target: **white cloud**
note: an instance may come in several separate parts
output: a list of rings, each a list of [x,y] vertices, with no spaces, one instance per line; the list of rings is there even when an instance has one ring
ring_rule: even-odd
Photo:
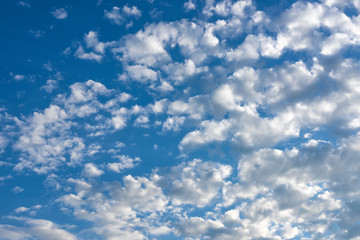
[[[129,18],[133,18],[137,19],[141,17],[141,12],[136,6],[132,6],[130,7],[126,5],[122,8],[120,8],[116,6],[113,7],[111,11],[109,11],[105,10],[105,18],[109,19],[111,22],[117,25],[122,25],[126,23],[129,24],[128,20]]]
[[[0,135],[0,154],[3,153],[8,143],[8,142],[5,137],[5,136]]]
[[[101,170],[94,164],[92,163],[88,163],[84,165],[83,174],[88,177],[96,177],[100,176],[105,172]]]
[[[152,179],[141,177],[133,177],[129,175],[123,178],[123,184],[116,182],[106,183],[105,189],[111,189],[108,196],[103,195],[102,190],[97,188],[78,189],[76,194],[67,194],[57,200],[63,203],[63,204],[73,209],[73,213],[76,218],[86,220],[91,222],[95,225],[91,230],[105,239],[115,239],[119,237],[129,239],[145,239],[144,234],[147,230],[157,235],[168,232],[167,229],[160,229],[163,224],[159,225],[158,220],[162,211],[163,212],[168,201],[163,194],[161,188],[155,185]],[[146,219],[141,218],[142,214],[150,214]],[[74,205],[74,200],[80,203]]]
[[[189,133],[182,139],[179,146],[180,150],[184,150],[191,149],[207,144],[214,142],[223,141],[227,138],[229,128],[231,125],[229,121],[224,119],[225,120],[219,121],[221,122],[209,121],[203,121],[201,124],[202,129],[201,130],[197,130]]]
[[[71,128],[71,123],[65,120],[69,117],[64,110],[58,106],[52,105],[42,113],[34,113],[34,115],[25,122],[21,123],[22,135],[16,143],[15,142],[14,148],[23,152],[23,156],[20,158],[20,162],[16,165],[15,169],[20,171],[26,168],[30,168],[39,173],[44,173],[55,169],[59,164],[65,160],[64,156],[68,151],[73,161],[76,161],[81,154],[81,152],[84,147],[82,139],[75,137],[71,137],[67,135],[67,131]],[[54,137],[57,133],[60,137]]]
[[[118,25],[122,25],[125,20],[125,18],[121,15],[120,10],[122,10],[118,7],[114,6],[112,10],[110,12],[105,10],[105,17],[109,19],[109,20]]]
[[[0,232],[5,239],[28,239],[51,240],[76,240],[77,238],[72,234],[67,231],[62,229],[57,225],[50,221],[42,219],[37,219],[14,217],[8,217],[11,219],[17,220],[22,223],[22,227],[7,225],[0,225]]]
[[[230,239],[356,239],[359,235],[360,208],[359,173],[360,90],[359,77],[360,64],[355,55],[360,39],[358,3],[333,0],[314,2],[296,2],[281,13],[274,15],[256,10],[254,1],[206,0],[200,18],[195,16],[198,11],[191,12],[192,20],[181,19],[171,22],[149,23],[136,33],[125,35],[115,42],[100,42],[98,32],[92,31],[85,34],[82,43],[75,43],[76,58],[101,62],[111,52],[123,69],[118,79],[138,82],[116,82],[114,91],[95,81],[71,84],[69,93],[58,94],[48,108],[15,119],[19,131],[10,129],[7,122],[1,123],[0,152],[5,152],[15,138],[13,148],[20,153],[14,170],[30,169],[38,173],[60,172],[47,176],[45,184],[58,192],[58,201],[67,212],[82,220],[89,221],[91,226],[80,233],[89,232],[103,239],[148,239],[167,234],[164,238],[172,238],[174,233],[178,238],[223,240]],[[156,168],[157,159],[142,159],[148,168],[142,176],[125,176],[121,182],[101,182],[95,177],[115,172],[117,177],[141,163],[140,157],[129,157],[127,151],[141,151],[132,131],[141,131],[145,136],[160,135],[148,143],[153,153],[168,157],[180,154],[181,165]],[[41,227],[35,225],[20,227],[1,225],[0,232],[15,239],[44,239],[50,229],[70,239],[75,237],[51,222],[43,221]],[[129,26],[142,15],[136,6],[124,5],[105,12],[105,17],[115,24]],[[63,167],[67,166],[84,166],[78,176],[87,176],[89,183],[82,179],[63,180]],[[51,93],[57,86],[57,81],[49,79],[41,89]],[[200,7],[200,2],[188,1],[184,5],[187,11]],[[190,154],[215,161],[189,160],[185,154],[197,149]],[[168,148],[165,143],[170,139],[177,142],[180,151]],[[107,154],[103,163],[93,164],[93,157]],[[231,163],[239,159],[237,174],[232,175]],[[11,74],[13,80],[24,80],[29,75]],[[20,207],[14,211],[31,214],[32,208]],[[141,87],[132,90],[132,83],[138,87],[140,83],[147,84]],[[33,31],[34,35],[39,37],[44,33]],[[9,175],[0,177],[1,182],[8,179]],[[13,165],[0,163],[4,167]]]
[[[86,53],[83,48],[84,47],[80,46],[79,47],[74,54],[77,58],[85,60],[93,60],[98,62],[102,62],[101,61],[103,57],[102,55],[94,53],[95,52]]]
[[[168,117],[164,123],[163,123],[162,127],[162,131],[179,131],[181,126],[184,124],[185,118],[186,117],[180,117],[177,116],[173,117]]]
[[[104,53],[105,45],[103,42],[99,42],[98,38],[98,34],[96,32],[92,31],[90,31],[87,35],[86,33],[84,39],[85,41],[88,49],[89,48],[93,48],[96,52],[103,53]]]
[[[196,7],[195,3],[191,0],[188,0],[190,1],[184,3],[184,8],[185,6],[186,11],[195,10],[196,8]]]
[[[206,111],[207,105],[207,101],[206,96],[193,96],[195,97],[190,97],[187,102],[181,101],[183,100],[177,100],[170,103],[168,107],[167,113],[171,115],[188,115],[190,118],[195,119],[202,119],[202,118]]]
[[[120,113],[113,116],[111,120],[113,125],[116,130],[120,130],[124,128],[125,126],[126,128],[126,120],[127,120],[126,116],[123,115],[125,114]]]
[[[119,162],[108,163],[107,166],[109,170],[119,173],[123,170],[125,169],[129,169],[133,168],[141,162],[141,159],[138,157],[132,158],[126,155],[118,155],[113,157],[119,159]]]
[[[153,81],[157,80],[157,73],[151,69],[141,65],[134,65],[132,66],[128,66],[127,65],[126,70],[128,74],[126,77],[126,75],[120,76],[120,80],[126,80],[127,76],[131,78],[130,79],[141,82]]]
[[[59,8],[55,10],[50,13],[56,18],[60,20],[65,19],[69,16],[68,15],[67,11],[63,8]]]
[[[56,89],[58,88],[58,81],[56,80],[50,79],[46,81],[46,85],[43,86],[39,89],[44,89],[46,92],[51,93]]]
[[[113,50],[116,54],[118,52],[122,53],[121,61],[123,60],[136,63],[138,65],[152,66],[156,64],[169,61],[170,57],[164,48],[166,43],[171,39],[175,37],[177,33],[177,29],[171,25],[163,24],[157,25],[151,25],[144,30],[146,31],[140,31],[133,35],[125,37],[123,46],[120,47]]]
[[[42,38],[45,34],[45,31],[41,30],[29,30],[29,32],[34,38],[38,39]]]
[[[32,6],[26,1],[19,1],[18,0],[17,5],[21,5],[20,6],[29,8]]]
[[[231,166],[209,162],[203,162],[200,160],[196,159],[192,161],[172,168],[169,176],[165,176],[164,181],[170,181],[167,179],[171,179],[169,194],[171,200],[175,205],[188,204],[192,204],[199,207],[203,207],[210,203],[211,200],[216,197],[226,178],[231,174],[232,170]]]
[[[20,213],[27,212],[31,209],[29,208],[23,207],[19,207],[14,210],[16,213]]]
[[[65,164],[72,166],[80,163],[83,159],[87,147],[84,142],[84,139],[80,137],[72,130],[81,126],[95,135],[102,131],[110,131],[113,124],[118,129],[125,126],[126,116],[124,109],[118,109],[119,103],[130,97],[122,94],[116,96],[112,104],[102,104],[97,100],[98,96],[109,97],[113,94],[113,91],[108,89],[101,83],[89,80],[83,84],[79,82],[70,86],[71,94],[58,95],[55,101],[57,105],[53,104],[40,113],[35,112],[32,116],[16,121],[21,131],[21,135],[13,146],[14,149],[20,151],[20,157],[15,169],[19,171],[30,169],[38,173],[46,173],[57,170],[60,165]],[[77,119],[92,116],[100,111],[104,111],[113,114],[113,121],[111,117],[104,118],[101,114],[94,117],[96,124],[93,126],[86,122],[81,125],[76,124]],[[90,144],[87,151],[91,157],[92,154],[94,144]],[[120,121],[120,117],[125,115],[123,122]]]
[[[17,81],[23,80],[24,79],[24,75],[19,74],[15,74],[17,75],[14,75],[14,79]]]
[[[17,186],[15,187],[14,187],[12,191],[17,194],[18,193],[20,193],[24,191],[24,189],[18,186]]]
[[[151,106],[152,110],[155,114],[162,113],[164,112],[167,106],[167,99],[163,99],[158,101],[157,101]]]
[[[77,49],[74,54],[74,56],[80,59],[96,61],[100,63],[104,57],[106,48],[113,46],[115,42],[103,42],[99,41],[98,37],[98,33],[93,31],[89,31],[89,33],[84,35],[84,40],[86,44],[87,49],[91,49],[93,51],[87,52],[85,51],[82,45],[80,45]]]
[[[135,6],[130,7],[126,5],[125,5],[122,10],[126,15],[131,16],[137,17],[141,17],[141,11]]]
[[[71,91],[70,95],[66,99],[65,96],[60,96],[59,100],[64,104],[68,112],[72,115],[83,117],[91,114],[97,112],[100,105],[96,100],[98,96],[105,96],[109,95],[113,92],[106,88],[102,83],[96,82],[92,80],[88,80],[85,83],[79,82],[73,84],[69,87]]]
[[[183,81],[187,78],[195,74],[196,72],[196,67],[194,62],[190,59],[189,59],[182,63],[172,63],[167,65],[163,67],[164,71],[168,74],[171,81],[176,81],[174,82],[179,83]]]
[[[140,116],[135,119],[134,126],[144,127],[148,127],[148,124],[150,120],[149,119],[147,116],[142,115]]]

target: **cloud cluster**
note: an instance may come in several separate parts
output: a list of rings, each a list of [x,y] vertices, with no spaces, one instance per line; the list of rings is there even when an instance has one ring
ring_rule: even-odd
[[[18,217],[9,217],[10,219],[15,220],[21,222],[23,226],[16,227],[11,225],[7,225],[1,224],[0,227],[1,238],[5,239],[20,240],[28,240],[36,238],[40,240],[44,239],[61,240],[74,240],[78,239],[77,237],[50,221],[42,219],[34,219]]]
[[[134,23],[131,19],[139,19],[142,15],[141,11],[135,6],[128,7],[130,6],[126,5],[121,8],[121,7],[114,6],[111,11],[109,11],[105,10],[105,18],[109,19],[113,24],[120,25],[126,24],[126,28],[127,28],[131,27]]]
[[[357,1],[297,1],[275,16],[271,10],[257,11],[257,1],[210,0],[203,2],[188,1],[180,6],[193,18],[150,23],[140,30],[111,41],[100,41],[100,30],[86,32],[81,41],[74,44],[74,61],[90,60],[95,67],[106,58],[114,60],[121,70],[114,74],[114,82],[103,83],[91,80],[72,83],[66,91],[56,95],[48,107],[27,116],[11,117],[5,108],[0,110],[0,155],[12,150],[19,156],[13,167],[19,175],[27,170],[41,174],[48,174],[44,184],[56,190],[56,205],[70,218],[86,222],[86,230],[78,232],[78,237],[49,220],[7,216],[8,220],[17,220],[21,225],[0,224],[0,234],[9,239],[74,239],[91,237],[105,239],[153,239],[157,238],[206,239],[360,239],[360,205],[359,178],[360,134],[360,87],[359,80],[360,62],[357,55],[360,39],[359,16],[360,6]],[[104,10],[105,18],[114,24],[130,27],[145,11],[135,6],[126,5]],[[53,80],[49,79],[42,88],[51,95],[60,77]],[[31,208],[21,205],[13,210],[18,215],[31,214]],[[66,19],[66,9],[57,9],[52,14],[59,19]],[[23,74],[10,75],[16,82],[25,79]],[[16,186],[12,192],[20,194],[24,189]],[[11,179],[9,175],[0,177],[1,181]],[[1,162],[0,167],[14,164]],[[144,171],[135,171],[142,166]]]

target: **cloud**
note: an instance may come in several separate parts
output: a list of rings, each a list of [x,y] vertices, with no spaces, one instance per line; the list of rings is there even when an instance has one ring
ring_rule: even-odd
[[[88,163],[84,165],[83,174],[88,177],[96,177],[100,176],[105,172],[101,170],[99,169],[98,169],[96,165],[92,163]]]
[[[23,7],[30,8],[31,6],[28,2],[24,1],[18,1],[17,4],[18,5]]]
[[[56,18],[60,20],[66,19],[68,16],[68,15],[67,11],[63,8],[59,8],[55,10],[50,13]]]
[[[341,1],[296,2],[274,13],[272,8],[255,9],[258,2],[249,0],[233,1],[210,1],[201,2],[188,1],[183,5],[191,19],[176,18],[173,22],[162,21],[146,23],[139,31],[122,30],[120,39],[101,41],[100,30],[86,32],[81,40],[65,52],[73,52],[76,58],[101,63],[97,68],[107,69],[110,61],[121,68],[103,75],[90,71],[95,80],[118,76],[118,81],[106,83],[112,90],[99,81],[71,82],[68,90],[61,90],[56,77],[48,78],[42,89],[50,93],[56,89],[56,94],[45,107],[39,107],[27,114],[18,111],[16,119],[0,107],[0,153],[5,156],[1,168],[13,167],[18,173],[0,177],[1,182],[30,170],[38,174],[48,174],[43,184],[57,196],[57,200],[52,206],[61,208],[77,224],[79,220],[88,222],[80,227],[79,238],[124,239],[180,238],[189,239],[355,239],[360,236],[359,227],[360,216],[359,169],[360,142],[359,77],[360,63],[356,54],[359,46],[359,5],[355,0],[348,3]],[[51,239],[50,232],[59,239],[76,239],[73,235],[54,223],[41,219],[16,218],[22,225],[0,225],[0,232],[6,237],[16,239]],[[142,16],[142,10],[126,4],[121,7],[114,7],[104,11],[105,18],[114,24],[129,27]],[[20,207],[14,210],[18,214],[31,214],[34,207]],[[18,80],[26,79],[27,75],[10,73],[11,79]],[[20,194],[23,185],[17,183],[9,189]],[[9,155],[17,158],[11,163],[6,163]],[[140,136],[149,140],[139,142]],[[281,8],[286,1],[279,1]]]
[[[230,123],[226,120],[222,120],[221,122],[209,121],[205,121],[201,123],[202,128],[201,130],[197,130],[189,133],[182,139],[179,146],[180,150],[195,148],[203,145],[218,141],[224,141],[227,137],[227,133],[230,126]]]
[[[129,169],[133,168],[141,162],[141,159],[138,157],[132,158],[126,155],[116,155],[112,157],[115,158],[119,159],[119,162],[108,163],[107,166],[107,168],[111,171],[113,171],[119,173],[123,171],[125,169]]]
[[[42,174],[57,170],[59,166],[65,163],[71,166],[78,164],[82,161],[86,148],[83,138],[79,137],[72,129],[79,127],[75,122],[79,119],[91,116],[100,111],[104,111],[111,114],[113,113],[114,117],[108,116],[104,124],[100,114],[96,121],[102,122],[97,125],[93,126],[86,122],[83,123],[82,127],[96,135],[98,131],[110,131],[113,125],[111,122],[113,121],[114,127],[118,129],[126,123],[120,123],[120,118],[121,114],[126,114],[120,110],[113,110],[130,97],[123,93],[103,104],[97,100],[98,96],[110,97],[114,91],[106,88],[102,83],[89,80],[84,83],[77,82],[70,86],[70,94],[57,95],[56,104],[52,104],[42,112],[35,112],[32,116],[16,121],[20,129],[20,135],[13,146],[13,148],[21,153],[19,161],[14,168],[18,171],[29,169]],[[89,149],[95,145],[90,145],[89,148]]]
[[[14,74],[11,72],[10,71],[10,76],[16,81],[21,81],[25,79],[25,76],[22,74]]]
[[[46,240],[44,239],[53,240],[76,240],[77,238],[72,234],[62,229],[57,225],[50,221],[42,219],[21,218],[17,217],[8,217],[11,219],[19,221],[23,226],[20,227],[9,225],[0,224],[0,230],[1,236],[5,239],[15,239],[13,240],[20,239],[33,239],[35,238],[41,240]]]
[[[70,152],[72,160],[77,159],[81,151],[84,147],[82,140],[76,137],[67,137],[67,132],[71,127],[71,123],[66,121],[68,117],[67,113],[61,108],[55,105],[52,105],[42,113],[36,113],[25,122],[21,123],[21,126],[23,134],[15,144],[14,148],[23,152],[23,156],[20,158],[20,162],[16,165],[15,169],[20,171],[26,168],[30,168],[39,173],[47,172],[56,168],[59,164],[65,160],[64,156],[67,150],[73,149]],[[60,136],[55,138],[54,136],[57,132]]]
[[[122,25],[126,23],[128,26],[132,25],[132,23],[127,21],[131,18],[139,19],[142,15],[141,12],[136,6],[132,6],[130,7],[127,5],[126,5],[122,7],[124,8],[120,8],[116,6],[113,7],[111,11],[109,11],[105,10],[105,18],[109,19],[111,22],[117,25]]]
[[[126,5],[125,5],[122,10],[126,15],[131,16],[137,17],[141,17],[141,11],[135,6],[129,7]]]
[[[16,213],[20,213],[27,212],[31,209],[24,207],[19,207],[14,210]]]
[[[169,195],[171,198],[172,203],[176,205],[189,204],[195,205],[199,207],[203,207],[210,203],[211,200],[216,197],[226,178],[231,174],[232,170],[231,166],[208,162],[204,162],[196,159],[192,161],[172,168],[169,176],[165,176],[166,179],[169,178],[172,180],[170,184]],[[164,179],[163,181],[168,181]]]
[[[157,73],[151,69],[141,65],[132,65],[134,66],[129,66],[125,67],[127,74],[119,75],[119,80],[123,80],[123,81],[127,80],[127,78],[144,83],[150,81],[156,81],[158,78]]]
[[[195,3],[191,0],[188,0],[190,1],[184,3],[184,8],[185,6],[186,11],[195,10],[196,8],[196,7]]]
[[[95,61],[100,63],[102,60],[104,56],[106,48],[110,47],[115,43],[113,42],[103,42],[99,41],[98,37],[98,33],[93,31],[89,31],[89,33],[84,35],[84,41],[86,45],[87,49],[91,49],[90,53],[85,51],[83,46],[81,45],[78,47],[74,54],[74,56],[80,59],[87,60]]]
[[[91,188],[92,187],[78,189],[77,195],[73,194],[65,195],[57,200],[66,206],[73,208],[73,212],[76,218],[90,221],[95,225],[91,230],[98,235],[106,239],[112,239],[122,237],[133,239],[146,239],[145,234],[138,228],[147,229],[155,235],[166,234],[169,230],[162,225],[159,225],[157,218],[161,216],[157,214],[163,212],[167,203],[167,199],[163,195],[162,190],[153,183],[153,180],[143,177],[133,177],[129,175],[123,178],[123,184],[115,182],[110,183],[106,183],[105,188],[111,189],[109,197],[102,197],[102,192],[95,192],[103,189]],[[152,214],[147,220],[142,218],[143,214]],[[92,196],[98,196],[94,200]],[[87,204],[93,201],[93,204]]]
[[[12,191],[16,194],[19,193],[23,192],[24,190],[24,189],[18,186],[17,186],[15,187],[14,187]]]
[[[84,60],[93,60],[99,62],[101,62],[102,58],[102,55],[94,53],[95,52],[86,53],[83,48],[83,47],[80,46],[76,51],[74,55],[78,58]]]
[[[177,116],[173,117],[168,117],[164,123],[163,122],[162,130],[165,131],[179,131],[181,126],[184,124],[185,118],[186,117],[180,117]]]
[[[58,81],[56,80],[50,79],[46,81],[46,85],[43,86],[39,89],[43,89],[47,92],[51,94],[54,90],[58,88]]]

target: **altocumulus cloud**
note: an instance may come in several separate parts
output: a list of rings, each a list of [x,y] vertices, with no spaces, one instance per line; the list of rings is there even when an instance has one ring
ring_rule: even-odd
[[[25,46],[22,51],[10,51],[18,47],[15,39],[22,35],[6,26],[2,27],[7,45],[11,43],[2,83],[0,107],[0,190],[5,199],[0,208],[0,239],[108,239],[216,239],[360,239],[360,179],[359,175],[360,137],[360,58],[360,4],[357,0],[279,1],[269,3],[253,0],[221,0],[216,1],[185,1],[166,3],[155,1],[126,1],[113,5],[96,1],[80,1],[59,9],[54,2],[40,9],[33,3],[5,4],[4,9],[10,13],[0,17],[5,22],[15,22],[16,11],[26,11],[39,17],[23,27],[25,32],[46,28],[39,22],[51,22],[51,26],[41,38],[18,39]]]

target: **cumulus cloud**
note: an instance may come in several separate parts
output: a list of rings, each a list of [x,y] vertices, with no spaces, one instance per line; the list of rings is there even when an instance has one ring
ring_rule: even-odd
[[[125,74],[119,75],[118,79],[124,81],[125,81],[129,78],[136,81],[142,82],[153,81],[157,80],[157,73],[151,69],[141,65],[135,65],[131,66],[128,66],[125,68],[127,72],[127,74]]]
[[[132,158],[126,155],[116,155],[112,157],[115,158],[119,160],[119,162],[116,162],[108,163],[107,166],[110,171],[113,171],[119,173],[125,169],[129,169],[133,168],[141,162],[141,159],[138,157]]]
[[[232,173],[232,169],[229,165],[217,164],[209,162],[204,163],[200,160],[195,159],[191,162],[174,167],[171,170],[171,175],[165,177],[172,179],[172,181],[169,192],[172,201],[175,205],[186,204],[191,204],[200,207],[204,207],[217,195],[225,180]]]
[[[113,24],[120,25],[127,24],[127,26],[131,26],[133,22],[129,21],[130,18],[137,19],[141,17],[142,16],[141,11],[135,6],[131,6],[130,8],[127,4],[121,8],[121,7],[114,6],[111,11],[109,11],[105,10],[105,18],[109,19]]]
[[[24,225],[20,227],[16,226],[1,224],[0,229],[1,236],[5,239],[15,239],[13,240],[22,239],[33,239],[35,238],[41,240],[49,239],[54,240],[74,240],[78,239],[77,237],[50,221],[42,219],[37,219],[14,217],[10,217],[8,218],[16,220],[20,222]]]
[[[19,207],[14,210],[16,213],[20,213],[27,212],[31,209],[24,207]]]
[[[105,51],[105,49],[113,45],[115,43],[113,42],[103,42],[99,41],[98,37],[98,33],[93,31],[89,31],[89,33],[84,35],[84,41],[86,45],[87,49],[88,49],[92,50],[90,52],[86,52],[86,51],[82,45],[79,46],[76,51],[75,50],[74,56],[80,59],[87,60],[95,61],[100,63],[102,61]]]
[[[73,53],[76,58],[102,63],[115,60],[116,69],[112,77],[120,81],[107,83],[112,89],[97,81],[73,82],[67,91],[61,91],[56,78],[47,80],[42,89],[50,93],[57,88],[59,93],[47,106],[17,117],[10,117],[6,110],[0,111],[0,154],[13,150],[20,156],[13,162],[18,175],[28,169],[40,174],[49,174],[43,184],[56,191],[57,200],[54,204],[67,214],[88,223],[82,232],[103,239],[150,239],[155,238],[220,239],[359,239],[360,203],[359,185],[360,125],[360,87],[359,80],[360,62],[356,54],[359,46],[359,3],[330,0],[313,2],[301,1],[294,3],[274,14],[272,9],[257,10],[255,1],[210,0],[203,2],[187,1],[179,6],[192,18],[148,23],[137,31],[122,30],[120,39],[101,41],[100,30],[85,33],[81,42],[74,43]],[[0,233],[11,239],[50,239],[49,232],[57,232],[57,239],[76,239],[76,237],[50,221],[15,217],[24,226],[0,225]],[[125,5],[104,10],[105,18],[114,24],[129,27],[143,15],[137,6]],[[30,214],[34,207],[20,207],[13,210],[19,215]],[[10,73],[13,82],[27,79],[27,75]],[[21,193],[22,187],[11,187],[14,193]],[[0,168],[13,165],[0,162]],[[13,176],[0,176],[2,182]],[[121,180],[115,182],[113,176]],[[105,75],[97,78],[109,78]]]
[[[118,106],[128,100],[131,96],[125,93],[120,93],[118,96],[112,97],[113,91],[107,88],[101,83],[90,80],[84,83],[79,82],[70,86],[70,93],[66,95],[58,95],[56,101],[42,112],[35,112],[32,116],[16,121],[21,130],[20,136],[13,146],[13,148],[21,153],[19,161],[14,168],[19,171],[30,169],[38,173],[47,173],[51,171],[56,171],[59,166],[65,163],[71,166],[77,165],[82,161],[87,147],[84,142],[84,139],[76,135],[72,130],[78,127],[77,119],[88,117],[102,111],[109,113],[114,116],[101,117],[101,114],[93,119],[99,123],[92,125],[88,123],[83,123],[83,127],[93,135],[100,135],[105,131],[110,131],[111,128],[119,129],[125,126],[127,110],[124,108],[119,110]],[[88,176],[100,175],[101,170],[96,170],[94,165],[89,164],[83,173]],[[96,99],[100,96],[112,96],[110,100],[102,104]],[[89,152],[91,152],[94,145],[89,145]],[[104,117],[106,121],[104,125]]]
[[[101,62],[102,58],[102,55],[94,53],[95,52],[86,53],[83,48],[83,47],[80,46],[76,51],[74,55],[78,58],[80,59],[87,60],[93,60],[99,62]]]
[[[87,165],[86,163],[83,170],[83,174],[88,177],[96,177],[101,176],[104,172],[98,168],[95,164],[91,163],[87,163]]]
[[[187,11],[194,10],[196,7],[195,3],[191,0],[189,0],[189,1],[184,3],[184,6]]]
[[[219,141],[223,141],[225,140],[227,136],[227,132],[230,126],[230,123],[226,120],[222,120],[221,122],[207,121],[202,122],[201,125],[203,129],[194,131],[187,134],[181,141],[179,147],[182,151],[185,148],[191,148],[195,147],[195,148],[209,143]]]
[[[56,18],[60,20],[65,19],[69,16],[68,15],[67,11],[63,8],[59,8],[55,10],[50,13]]]
[[[92,230],[97,234],[107,239],[111,239],[121,237],[132,239],[146,239],[144,233],[137,228],[139,227],[156,235],[166,234],[169,230],[166,226],[160,225],[157,220],[160,216],[159,214],[164,211],[168,201],[159,187],[154,184],[154,180],[143,177],[133,177],[129,175],[123,178],[123,184],[115,182],[108,183],[106,187],[111,190],[108,199],[101,191],[106,189],[99,189],[90,187],[89,184],[87,188],[78,188],[77,193],[65,195],[57,200],[60,202],[73,209],[75,217],[92,222],[96,225]],[[140,217],[144,214],[152,214],[147,220]],[[89,205],[90,201],[94,203]],[[96,196],[94,200],[93,196]]]

